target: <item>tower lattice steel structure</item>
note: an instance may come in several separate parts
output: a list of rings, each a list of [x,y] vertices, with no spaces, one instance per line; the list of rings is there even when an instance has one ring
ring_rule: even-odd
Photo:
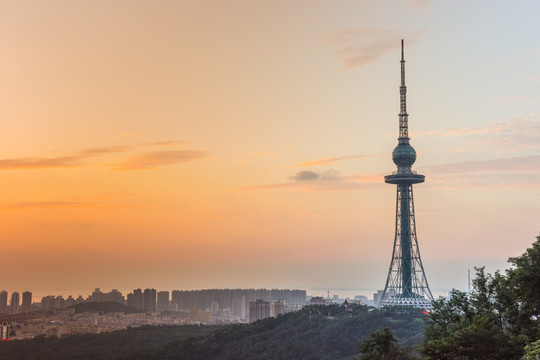
[[[427,309],[431,308],[433,297],[428,285],[420,255],[416,233],[413,193],[413,184],[425,182],[425,176],[412,171],[411,168],[416,159],[416,153],[413,147],[409,144],[408,125],[408,116],[406,108],[405,63],[404,57],[403,40],[401,40],[401,75],[400,98],[399,131],[398,146],[393,150],[392,157],[394,162],[397,166],[397,171],[385,177],[385,182],[397,186],[395,235],[392,259],[390,265],[385,287],[378,306],[407,306]]]

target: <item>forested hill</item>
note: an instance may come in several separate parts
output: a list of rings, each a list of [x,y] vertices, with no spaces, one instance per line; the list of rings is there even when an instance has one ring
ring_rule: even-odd
[[[398,311],[381,311],[358,305],[349,305],[352,311],[347,311],[344,306],[336,305],[326,306],[307,306],[300,311],[247,324],[217,327],[195,326],[164,326],[135,328],[99,335],[77,335],[60,338],[44,338],[0,344],[0,359],[71,359],[76,360],[89,359],[124,360],[177,359],[186,360],[199,359],[203,360],[216,359],[276,359],[329,360],[352,359],[359,354],[358,346],[374,331],[381,328],[390,328],[401,344],[407,346],[419,344],[422,340],[425,323],[425,315],[416,310]]]
[[[348,312],[343,306],[333,305],[331,306],[309,306],[300,311],[275,318],[271,318],[245,325],[224,327],[205,337],[172,342],[158,352],[141,354],[135,359],[171,359],[194,360],[210,359],[235,360],[240,359],[261,360],[266,359],[301,360],[336,360],[357,358],[359,353],[358,346],[374,331],[381,328],[390,328],[400,343],[405,346],[418,345],[422,340],[425,326],[423,314],[418,310],[381,311],[363,306],[352,306],[352,312]]]

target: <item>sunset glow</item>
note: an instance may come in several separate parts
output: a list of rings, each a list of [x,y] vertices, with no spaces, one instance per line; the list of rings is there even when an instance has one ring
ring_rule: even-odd
[[[434,292],[467,287],[467,269],[487,264],[489,271],[506,267],[506,258],[522,254],[540,231],[540,95],[540,42],[536,30],[539,5],[534,1],[511,2],[304,0],[63,1],[22,1],[0,1],[0,122],[0,233],[5,289],[108,288],[150,287],[183,289],[249,287],[318,289],[331,288],[383,289],[394,237],[395,187],[384,183],[384,176],[396,170],[391,158],[398,131],[400,39],[405,39],[410,136],[418,158],[412,169],[426,175],[426,182],[415,187],[417,232],[427,277]]]

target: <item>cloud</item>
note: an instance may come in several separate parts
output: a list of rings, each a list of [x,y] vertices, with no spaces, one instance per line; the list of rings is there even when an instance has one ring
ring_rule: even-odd
[[[128,146],[111,146],[109,147],[90,147],[79,150],[69,155],[53,157],[30,157],[22,158],[0,159],[0,170],[33,169],[62,168],[67,168],[78,167],[87,165],[92,158],[110,154],[135,151],[138,147]],[[152,169],[161,166],[183,162],[194,161],[206,157],[206,152],[201,151],[189,150],[182,151],[176,150],[163,150],[143,154],[138,156],[129,157],[120,162],[113,165],[112,170],[135,170]],[[147,144],[148,145],[163,147],[174,146],[185,143],[181,141],[165,141]]]
[[[83,149],[78,151],[73,155],[45,158],[47,157],[32,157],[22,158],[0,159],[0,169],[6,170],[23,169],[33,169],[56,168],[69,168],[83,165],[85,160],[100,155],[127,151],[131,149],[131,147],[123,146],[117,146],[115,147],[92,147]]]
[[[135,134],[133,133],[125,133],[127,134],[122,134],[115,136],[110,137],[107,139],[115,139],[131,137],[135,136]]]
[[[85,207],[83,208],[92,207],[97,207],[96,205],[91,203],[85,202],[61,201],[39,201],[35,202],[24,202],[12,203],[0,205],[0,209],[5,209],[12,210],[34,208],[42,208],[65,207]]]
[[[118,205],[110,204],[99,202],[77,201],[30,201],[26,202],[20,202],[14,203],[0,204],[0,209],[5,210],[14,210],[35,209],[58,208],[130,208],[137,207],[134,205]]]
[[[180,163],[187,162],[191,162],[202,159],[207,157],[207,153],[203,151],[172,150],[170,151],[161,151],[151,152],[137,156],[128,158],[119,163],[113,165],[111,169],[121,171],[130,171],[154,169],[158,167]]]
[[[341,31],[327,36],[325,40],[330,46],[336,48],[335,53],[341,61],[344,68],[351,68],[366,65],[375,62],[389,52],[394,52],[399,55],[399,42],[403,37],[403,33],[389,30],[381,30],[370,28],[361,28],[359,29],[350,29]],[[406,37],[406,44],[413,44],[420,40],[427,32],[427,29],[421,29],[413,32]]]
[[[484,126],[464,128],[453,128],[442,131],[432,131],[411,133],[412,137],[432,136],[444,139],[449,139],[460,138],[468,142],[464,145],[451,147],[453,151],[458,152],[502,151],[515,152],[521,150],[534,149],[538,149],[540,145],[538,138],[540,138],[540,120],[536,118],[535,114],[531,114],[523,117],[493,121]]]
[[[91,147],[80,150],[78,153],[80,157],[89,157],[107,154],[112,153],[124,152],[132,150],[133,148],[129,146],[113,146],[109,147]]]
[[[436,175],[428,176],[426,180],[426,187],[449,189],[480,188],[484,189],[488,187],[515,188],[524,189],[522,188],[540,189],[540,173],[526,173],[512,172],[510,173],[496,173],[448,174],[442,176]]]
[[[345,156],[337,157],[337,156],[322,158],[310,161],[304,161],[299,164],[290,165],[290,167],[304,167],[319,166],[330,165],[342,160],[356,159],[374,157],[376,156],[373,156],[356,155],[354,156]]]
[[[163,147],[175,147],[185,145],[186,143],[185,141],[173,140],[171,141],[162,141],[156,142],[148,143],[144,144],[150,146]]]
[[[488,160],[467,161],[445,164],[423,167],[438,174],[459,173],[495,172],[502,172],[506,173],[511,172],[540,172],[540,155],[532,155],[530,156],[526,156],[507,158],[503,158]]]
[[[64,156],[62,157],[44,158],[34,157],[26,158],[4,159],[0,159],[0,169],[4,170],[25,169],[33,169],[56,168],[65,168],[74,167],[80,165],[81,161],[84,158],[80,156]]]
[[[428,166],[422,168],[428,171],[433,175],[428,176],[426,184],[437,187],[450,188],[478,187],[497,186],[514,188],[519,187],[540,188],[540,155],[532,155],[507,158],[503,158],[484,160],[466,161]]]
[[[501,99],[507,102],[514,103],[540,103],[540,98],[538,97],[530,97],[518,96],[514,96],[508,95],[510,96],[500,96],[500,100]]]
[[[384,180],[382,175],[368,174],[364,174],[348,176],[341,176],[336,170],[329,170],[325,172],[317,172],[309,170],[304,170],[297,173],[289,178],[289,182],[250,186],[242,188],[242,190],[276,190],[285,189],[304,192],[320,192],[353,191],[360,191],[375,187],[384,185]]]
[[[329,170],[325,172],[317,172],[306,170],[308,171],[301,171],[288,179],[298,182],[305,182],[326,181],[340,181],[341,179],[338,172],[334,170]]]

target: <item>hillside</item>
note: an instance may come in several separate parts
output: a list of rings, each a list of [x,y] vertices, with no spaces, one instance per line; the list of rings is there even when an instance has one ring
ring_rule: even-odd
[[[25,341],[14,341],[0,345],[0,358],[19,359],[68,359],[79,360],[88,359],[121,360],[180,359],[184,360],[205,359],[243,359],[264,360],[275,359],[332,360],[349,359],[358,354],[358,347],[363,339],[379,328],[387,327],[391,329],[402,345],[409,346],[417,345],[421,342],[425,326],[424,315],[417,311],[394,312],[374,310],[364,306],[351,306],[352,312],[346,311],[344,307],[336,305],[328,306],[307,306],[300,311],[247,324],[217,327],[201,326],[149,326],[97,335],[68,336],[60,339],[52,338],[42,338]]]
[[[425,326],[424,316],[419,310],[381,311],[362,306],[352,306],[353,312],[345,311],[343,306],[333,305],[331,306],[309,306],[300,311],[275,318],[270,318],[250,324],[225,327],[217,330],[205,337],[176,341],[168,345],[159,352],[151,354],[140,354],[135,359],[179,359],[186,360],[219,359],[223,360],[244,359],[260,360],[275,359],[329,360],[350,359],[358,354],[358,347],[362,340],[370,336],[373,331],[386,327],[391,329],[402,346],[413,346],[421,343]]]

